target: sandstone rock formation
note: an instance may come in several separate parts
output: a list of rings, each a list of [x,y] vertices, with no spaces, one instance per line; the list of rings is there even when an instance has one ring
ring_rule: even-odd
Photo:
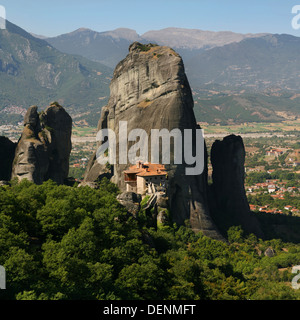
[[[184,69],[181,57],[169,47],[163,47],[149,44],[145,45],[135,42],[129,48],[129,55],[117,65],[110,86],[111,93],[108,105],[103,108],[98,126],[98,130],[106,128],[111,129],[117,134],[117,164],[113,165],[111,172],[112,179],[124,192],[125,188],[123,172],[132,164],[122,164],[118,163],[119,149],[119,121],[127,121],[127,131],[129,132],[133,129],[142,128],[151,138],[151,129],[166,129],[171,130],[177,128],[183,133],[183,129],[192,129],[194,134],[198,128],[193,111],[193,100],[191,90]],[[191,227],[196,231],[201,230],[204,234],[217,239],[222,238],[211,218],[207,203],[207,166],[205,162],[205,171],[200,175],[189,176],[185,174],[186,165],[167,165],[168,175],[168,197],[173,221],[182,225],[186,219],[190,219]],[[84,181],[95,181],[100,176],[107,172],[107,167],[96,162],[96,152],[89,162]],[[127,150],[131,147],[132,143],[127,145]],[[205,158],[206,163],[206,148],[204,148]],[[149,143],[149,160],[151,152]],[[196,147],[194,138],[193,149]]]
[[[135,216],[136,215],[137,215],[140,209],[141,195],[131,192],[124,192],[120,194],[117,197],[118,202],[125,207],[128,212]]]
[[[38,184],[40,184],[44,181],[51,179],[61,185],[68,176],[69,168],[69,158],[71,150],[71,142],[72,120],[63,107],[56,103],[52,103],[46,110],[38,114],[36,106],[29,107],[24,119],[24,129],[16,149],[12,170],[12,178],[16,177],[20,180],[25,178]]]
[[[216,140],[212,146],[211,153],[211,161],[213,168],[213,172],[212,176],[213,180],[211,199],[211,210],[216,220],[220,221],[221,225],[229,227],[230,224],[239,225],[247,232],[255,233],[258,236],[263,236],[258,221],[250,213],[249,205],[246,196],[244,185],[245,170],[244,166],[245,160],[245,150],[242,138],[239,136],[231,135],[224,138],[222,141]]]
[[[16,143],[14,143],[6,137],[0,136],[0,180],[9,181],[11,178],[12,165],[14,157],[16,147]]]

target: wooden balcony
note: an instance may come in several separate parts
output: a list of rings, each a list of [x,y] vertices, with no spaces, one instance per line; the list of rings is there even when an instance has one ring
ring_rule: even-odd
[[[137,180],[137,179],[135,174],[126,174],[125,172],[124,177],[124,181],[129,183],[136,182]]]

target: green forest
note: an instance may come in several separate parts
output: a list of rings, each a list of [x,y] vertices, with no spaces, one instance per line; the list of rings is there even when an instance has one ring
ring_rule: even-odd
[[[150,226],[143,207],[135,217],[128,213],[115,199],[119,191],[115,185],[104,179],[99,184],[99,189],[84,187],[57,185],[51,181],[36,185],[25,180],[19,183],[12,181],[10,186],[0,186],[0,264],[6,268],[7,290],[0,290],[0,298],[10,300],[69,300],[73,299],[106,300],[183,300],[188,299],[199,300],[300,300],[300,290],[292,289],[291,282],[295,275],[291,271],[292,266],[300,264],[300,244],[286,243],[279,239],[261,240],[252,234],[246,235],[240,226],[233,226],[227,231],[228,238],[227,242],[213,240],[191,230],[187,222],[185,226],[169,225]],[[270,257],[263,253],[270,247],[273,253]]]
[[[278,170],[271,173],[265,172],[251,172],[247,174],[246,179],[245,181],[247,185],[253,185],[257,183],[262,183],[266,181],[268,179],[278,179],[280,182],[284,180],[287,181],[286,187],[287,186],[300,187],[300,174],[298,173],[280,170]]]

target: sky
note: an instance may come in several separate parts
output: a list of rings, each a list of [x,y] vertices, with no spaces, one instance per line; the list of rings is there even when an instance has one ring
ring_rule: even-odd
[[[231,31],[241,33],[285,33],[300,36],[300,30],[293,29],[291,22],[293,17],[292,10],[293,6],[300,5],[300,0],[253,0],[249,1],[235,0],[116,0],[53,0],[49,1],[39,0],[0,0],[0,5],[5,7],[7,20],[19,26],[29,32],[50,37],[70,32],[82,27],[89,28],[98,32],[111,30],[122,27],[135,29],[140,35],[149,30],[157,30],[169,27],[173,27],[217,31]]]

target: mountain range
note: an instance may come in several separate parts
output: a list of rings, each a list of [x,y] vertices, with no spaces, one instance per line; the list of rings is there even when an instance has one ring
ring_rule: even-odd
[[[271,87],[275,87],[288,90],[298,90],[300,86],[299,69],[300,71],[300,60],[297,54],[300,50],[300,38],[288,35],[276,35],[278,34],[252,38],[248,38],[236,43],[232,43],[196,54],[194,57],[186,61],[186,66],[190,81],[198,87],[209,83],[219,84],[228,87],[247,89],[253,91],[261,91]]]
[[[47,38],[46,41],[62,52],[81,55],[89,59],[100,62],[112,68],[127,55],[129,45],[135,41],[146,43],[151,42],[172,47],[183,57],[187,73],[193,87],[201,87],[207,84],[216,84],[231,88],[239,88],[260,91],[270,87],[278,87],[289,90],[298,90],[300,83],[298,73],[300,66],[300,61],[297,54],[300,48],[300,38],[294,36],[273,34],[241,34],[230,32],[215,32],[189,29],[169,28],[161,30],[147,32],[140,36],[132,29],[117,29],[113,31],[99,33],[89,29],[81,28],[73,32],[52,38]]]
[[[21,118],[10,113],[12,107],[26,108],[32,104],[46,105],[50,100],[56,100],[65,107],[75,120],[96,126],[94,114],[99,113],[102,106],[106,104],[109,93],[109,85],[114,66],[128,55],[128,48],[134,41],[170,46],[182,56],[189,81],[193,90],[197,120],[210,122],[221,121],[229,122],[260,121],[280,121],[286,118],[300,116],[299,106],[300,102],[300,61],[298,57],[300,46],[300,38],[294,36],[262,33],[258,34],[244,34],[229,32],[215,32],[192,29],[170,28],[146,32],[140,36],[135,30],[124,28],[103,32],[99,32],[84,28],[52,38],[31,34],[8,22],[7,30],[0,30],[0,123],[12,121]]]
[[[6,30],[0,30],[0,117],[1,123],[9,123],[23,120],[22,110],[27,110],[28,106],[33,105],[47,105],[52,101],[57,101],[66,107],[72,115],[76,115],[90,111],[100,112],[99,109],[106,103],[105,100],[109,95],[109,85],[112,72],[111,68],[78,55],[70,55],[60,52],[44,40],[35,37],[13,24],[7,21]]]
[[[230,32],[215,32],[189,29],[171,28],[147,32],[139,36],[135,30],[127,29],[117,29],[113,31],[101,33],[82,28],[73,32],[56,37],[46,39],[51,45],[64,52],[79,54],[91,59],[113,67],[129,52],[127,48],[133,40],[145,43],[151,42],[172,47],[183,57],[187,75],[195,95],[195,113],[198,120],[213,122],[217,121],[279,121],[299,115],[299,108],[300,100],[297,93],[300,87],[300,79],[298,75],[300,70],[300,61],[298,57],[300,46],[300,38],[288,35],[269,34],[265,33],[257,34],[242,34]]]
[[[139,35],[134,30],[128,29],[118,29],[113,31],[103,32],[100,33],[86,28],[81,28],[70,33],[51,38],[46,38],[45,40],[54,47],[63,52],[70,54],[76,54],[101,63],[109,67],[114,68],[118,62],[122,60],[127,54],[129,45],[133,42],[139,40]]]
[[[144,43],[154,42],[160,45],[170,46],[180,53],[192,56],[204,50],[231,43],[238,42],[244,39],[249,38],[262,36],[264,34],[241,34],[230,32],[219,32],[205,31],[194,29],[170,28],[154,31],[149,31],[140,36],[135,30],[124,28],[119,28],[112,31],[98,32],[85,28],[81,28],[73,32],[50,38],[46,38],[46,41],[62,52],[81,55],[85,57],[102,63],[110,67],[114,68],[118,62],[127,55],[129,46],[132,42],[137,41]]]

